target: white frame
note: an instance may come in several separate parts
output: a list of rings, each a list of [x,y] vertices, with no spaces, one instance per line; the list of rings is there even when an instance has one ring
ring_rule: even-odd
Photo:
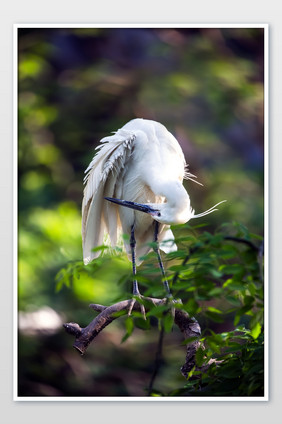
[[[42,24],[27,23],[23,24],[14,24],[13,29],[13,131],[13,271],[13,380],[13,397],[14,401],[54,401],[58,402],[63,401],[138,401],[155,402],[172,401],[199,402],[238,401],[249,402],[251,401],[260,402],[269,400],[269,287],[269,193],[269,25],[264,23],[238,24],[179,24],[175,23],[167,24],[119,24],[115,23],[109,24],[48,24],[46,23]],[[17,255],[18,242],[17,229],[17,154],[18,138],[17,124],[18,101],[17,96],[18,89],[17,70],[18,57],[17,32],[19,28],[139,28],[146,28],[253,28],[264,28],[264,68],[265,72],[264,83],[264,115],[265,119],[264,142],[264,151],[265,155],[264,166],[265,188],[264,187],[265,211],[265,298],[265,371],[264,375],[265,385],[265,395],[261,397],[177,397],[173,398],[169,397],[82,397],[20,397],[17,393],[18,374],[17,369],[17,354],[18,350],[17,337],[18,327],[17,280],[18,276]]]

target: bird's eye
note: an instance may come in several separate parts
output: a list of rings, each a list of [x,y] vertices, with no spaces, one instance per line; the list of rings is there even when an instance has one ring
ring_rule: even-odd
[[[159,211],[157,215],[159,218],[161,215],[161,213]]]

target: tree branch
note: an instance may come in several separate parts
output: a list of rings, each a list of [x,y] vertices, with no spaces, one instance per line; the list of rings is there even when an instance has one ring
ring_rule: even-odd
[[[99,313],[85,328],[81,328],[77,323],[67,323],[63,325],[66,331],[67,332],[75,337],[75,341],[73,347],[82,355],[84,355],[89,345],[106,326],[119,317],[127,313],[132,299],[128,299],[107,307],[102,305],[94,304],[90,305],[90,307]],[[176,307],[174,319],[175,323],[183,334],[185,339],[197,338],[187,344],[186,359],[185,363],[181,369],[182,374],[187,378],[188,372],[196,365],[195,356],[197,349],[202,348],[202,346],[198,339],[202,333],[199,325],[195,318],[189,317],[188,313]],[[152,302],[156,306],[167,304],[167,299],[143,298],[144,300]],[[140,304],[135,302],[133,309],[140,311]]]
[[[258,253],[259,253],[260,248],[258,248],[255,244],[250,241],[246,239],[241,238],[232,236],[225,236],[224,239],[226,240],[233,241],[238,243],[242,243],[247,245],[253,250]]]

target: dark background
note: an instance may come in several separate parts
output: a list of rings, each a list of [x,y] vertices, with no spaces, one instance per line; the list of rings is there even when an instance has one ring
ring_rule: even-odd
[[[82,29],[19,29],[18,55],[19,61],[19,92],[18,99],[19,121],[18,169],[19,175],[19,287],[18,292],[20,325],[19,342],[19,396],[142,396],[150,378],[157,341],[157,328],[147,331],[137,330],[125,343],[120,344],[125,329],[116,322],[100,335],[82,359],[71,347],[71,338],[63,333],[61,322],[75,320],[85,326],[93,316],[87,305],[92,302],[109,303],[122,294],[116,281],[131,268],[129,262],[115,257],[106,259],[106,266],[91,278],[84,272],[71,286],[56,290],[55,275],[67,262],[81,260],[80,212],[84,172],[94,153],[94,148],[100,139],[135,117],[153,119],[162,123],[175,135],[182,147],[191,171],[205,187],[189,182],[185,183],[196,212],[201,212],[221,200],[226,199],[220,210],[204,220],[207,230],[213,231],[225,222],[238,221],[257,234],[263,235],[263,162],[264,140],[263,91],[264,49],[263,30],[251,28],[201,29],[148,28]],[[157,382],[163,391],[183,385],[183,378],[178,371],[185,356],[181,335],[175,330],[166,340],[164,351],[167,364]]]

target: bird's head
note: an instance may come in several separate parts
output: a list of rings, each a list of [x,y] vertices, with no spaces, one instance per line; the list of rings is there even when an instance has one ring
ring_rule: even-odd
[[[217,210],[216,206],[226,201],[225,200],[218,203],[211,208],[204,212],[195,215],[195,211],[191,208],[190,203],[185,205],[181,208],[176,208],[172,206],[167,203],[152,203],[142,204],[130,201],[118,199],[107,197],[104,198],[109,201],[110,201],[119,205],[145,213],[151,215],[153,219],[163,224],[172,225],[183,224],[189,221],[190,219],[204,216]]]

